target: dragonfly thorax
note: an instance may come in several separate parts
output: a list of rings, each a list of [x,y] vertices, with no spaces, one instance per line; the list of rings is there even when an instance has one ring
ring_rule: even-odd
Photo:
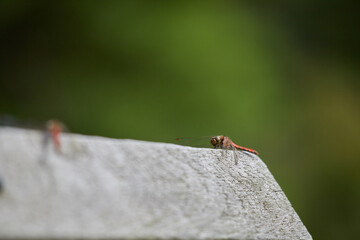
[[[230,149],[234,147],[233,143],[230,138],[223,135],[218,135],[220,136],[216,136],[212,137],[211,142],[211,143],[215,148]]]
[[[215,136],[211,138],[211,141],[210,141],[213,146],[217,148],[221,148],[223,145],[224,139],[224,135],[218,135],[220,136]]]

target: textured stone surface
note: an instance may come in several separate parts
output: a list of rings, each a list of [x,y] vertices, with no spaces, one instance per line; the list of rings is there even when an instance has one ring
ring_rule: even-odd
[[[37,131],[2,127],[0,131],[0,177],[3,183],[3,188],[0,194],[0,238],[18,237],[23,238],[103,238],[138,238],[147,239],[152,238],[209,239],[217,238],[246,239],[311,239],[310,235],[266,166],[259,157],[242,154],[238,165],[234,165],[232,152],[214,149],[200,149],[169,144],[127,140],[120,140],[72,134],[63,134],[61,138],[61,152],[56,152],[51,144],[44,144],[44,133]]]

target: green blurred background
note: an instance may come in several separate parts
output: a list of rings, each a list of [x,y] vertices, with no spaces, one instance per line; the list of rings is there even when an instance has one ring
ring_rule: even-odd
[[[0,2],[0,115],[10,115],[23,121],[34,120],[45,121],[51,118],[61,119],[72,132],[118,138],[129,138],[156,141],[165,141],[178,137],[226,134],[239,144],[256,149],[279,183],[314,239],[356,239],[360,223],[360,162],[360,107],[359,84],[360,41],[358,3],[349,1],[128,1],[11,1]]]

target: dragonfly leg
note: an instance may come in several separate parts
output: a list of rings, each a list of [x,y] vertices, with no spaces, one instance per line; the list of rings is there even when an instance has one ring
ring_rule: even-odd
[[[236,166],[238,163],[238,157],[236,151],[237,151],[234,147],[233,152],[235,163]]]
[[[244,156],[241,154],[244,154],[244,152],[239,150],[236,146],[237,145],[232,145],[233,155],[234,155],[235,165],[237,165],[239,161],[239,159],[240,159]],[[250,156],[250,153],[249,154]]]

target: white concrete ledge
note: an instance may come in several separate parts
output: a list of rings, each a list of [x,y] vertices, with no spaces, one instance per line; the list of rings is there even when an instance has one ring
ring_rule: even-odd
[[[63,134],[61,138],[61,152],[56,152],[51,144],[43,144],[44,133],[37,131],[3,127],[0,130],[0,176],[3,186],[0,196],[0,238],[39,239],[211,239],[312,239],[310,235],[266,166],[258,157],[245,155],[239,160],[239,164],[235,165],[231,153],[221,154],[222,150],[185,147],[171,144],[126,140],[121,140],[71,134]]]

